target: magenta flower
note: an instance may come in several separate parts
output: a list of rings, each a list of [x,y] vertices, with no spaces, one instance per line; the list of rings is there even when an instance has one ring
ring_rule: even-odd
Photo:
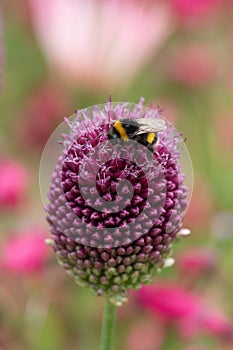
[[[48,248],[44,242],[46,235],[45,231],[39,228],[31,228],[17,233],[17,235],[13,236],[6,242],[2,248],[1,255],[0,263],[2,268],[7,271],[13,272],[19,274],[27,275],[31,275],[40,272],[43,268],[46,261],[49,253]]]
[[[207,302],[198,296],[184,288],[174,284],[161,283],[150,286],[143,286],[139,291],[135,292],[135,297],[139,304],[155,314],[161,320],[169,322],[176,322],[180,334],[186,337],[192,337],[203,331],[219,337],[223,337],[227,340],[232,340],[233,330],[232,323],[224,313],[207,304]]]
[[[211,334],[225,339],[231,342],[231,346],[233,343],[233,329],[232,322],[224,313],[219,310],[214,309],[209,312],[203,317],[203,328]]]
[[[0,208],[5,209],[10,209],[18,207],[24,200],[29,181],[27,172],[23,165],[11,159],[8,159],[0,161]]]
[[[75,85],[99,90],[113,88],[121,86],[133,79],[138,72],[156,52],[160,46],[170,34],[173,28],[171,13],[169,6],[160,2],[152,2],[148,4],[139,0],[112,1],[104,0],[91,0],[87,1],[79,0],[52,0],[44,2],[37,0],[29,0],[33,22],[39,42],[51,68],[67,81]]]
[[[170,321],[172,320],[176,320],[180,321],[184,319],[192,319],[195,315],[195,320],[200,310],[200,299],[190,293],[181,287],[175,285],[163,284],[155,284],[151,286],[143,286],[135,295],[139,303],[147,308],[152,312],[161,317],[162,319]]]
[[[209,273],[215,270],[218,259],[217,255],[215,251],[210,249],[203,249],[199,248],[199,249],[186,250],[179,256],[178,263],[179,267],[186,273],[193,275],[193,274],[198,275],[205,273]]]
[[[169,123],[159,135],[159,142],[153,153],[139,143],[130,140],[126,142],[121,139],[108,140],[107,134],[113,126],[114,121],[127,117],[132,121],[139,118],[152,118],[164,126],[159,109],[153,110],[144,108],[141,103],[134,105],[123,103],[113,104],[109,102],[102,106],[77,112],[72,121],[67,121],[71,132],[63,136],[63,150],[58,160],[52,179],[49,195],[49,202],[46,206],[47,217],[53,237],[52,245],[60,262],[77,283],[93,289],[100,295],[105,294],[114,301],[121,302],[130,288],[139,288],[142,283],[150,283],[157,270],[163,266],[171,251],[172,242],[180,229],[184,213],[188,203],[188,190],[184,182],[185,177],[181,170],[180,159],[180,136]]]
[[[214,7],[218,2],[218,0],[171,0],[175,10],[180,17],[185,19],[188,17],[193,17],[202,15],[206,14],[214,8]]]

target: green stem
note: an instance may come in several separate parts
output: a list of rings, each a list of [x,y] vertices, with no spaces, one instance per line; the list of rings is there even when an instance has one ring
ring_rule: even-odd
[[[101,341],[100,350],[111,350],[113,346],[114,332],[115,328],[116,314],[116,306],[115,306],[106,299],[105,303],[103,320],[102,324]]]

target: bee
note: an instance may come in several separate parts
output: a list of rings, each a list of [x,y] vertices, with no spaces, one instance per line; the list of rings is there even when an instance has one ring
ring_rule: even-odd
[[[120,119],[114,122],[113,126],[110,130],[107,135],[109,139],[115,139],[120,138],[124,141],[132,140],[136,141],[145,146],[151,151],[153,152],[159,140],[158,133],[163,131],[166,129],[166,125],[165,121],[161,119],[151,118],[140,118],[138,119]]]

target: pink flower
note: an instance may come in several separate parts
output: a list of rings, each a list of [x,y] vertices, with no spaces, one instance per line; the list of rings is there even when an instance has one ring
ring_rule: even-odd
[[[169,35],[173,26],[172,24],[170,7],[166,4],[152,1],[150,5],[140,0],[111,1],[105,0],[53,0],[47,1],[29,0],[35,29],[42,49],[50,64],[66,81],[71,82],[82,88],[86,86],[97,89],[112,88],[125,85],[123,83],[129,82],[152,56]]]
[[[29,181],[27,172],[23,165],[11,159],[8,159],[0,161],[0,207],[5,209],[9,209],[17,207],[22,203],[25,197],[25,193],[28,186],[28,181]]]
[[[217,260],[216,252],[212,250],[208,249],[203,249],[199,248],[197,249],[193,249],[188,251],[184,251],[179,257],[178,262],[179,267],[185,272],[193,274],[200,274],[207,273],[213,271],[216,266]]]
[[[198,16],[206,14],[213,9],[216,4],[217,4],[218,0],[171,0],[173,6],[178,15],[182,18]]]
[[[164,284],[155,284],[151,286],[143,286],[135,295],[140,304],[144,306],[157,315],[166,320],[178,320],[189,319],[197,316],[199,312],[201,307],[199,298],[193,295],[183,288],[174,285]]]
[[[232,321],[221,311],[210,306],[206,306],[206,303],[203,302],[202,309],[196,319],[195,318],[186,320],[181,320],[178,323],[178,330],[182,336],[187,337],[195,337],[199,333],[205,332],[208,334],[222,339],[233,344],[233,328]]]
[[[17,125],[17,134],[20,134],[20,142],[26,147],[31,146],[40,148],[45,146],[49,136],[52,132],[56,126],[62,119],[65,113],[67,113],[68,108],[65,94],[58,88],[48,83],[40,86],[34,91],[32,93],[28,100],[28,102],[24,109],[22,113],[22,117],[23,118],[19,118],[19,122]],[[21,119],[24,118],[23,124]]]
[[[232,323],[223,312],[214,309],[208,305],[205,300],[204,300],[182,287],[170,284],[162,283],[158,284],[155,284],[151,286],[144,286],[137,292],[135,294],[136,299],[140,305],[148,309],[163,321],[175,321],[178,327],[180,334],[186,337],[194,336],[203,331],[203,330],[213,335],[223,337],[228,340],[232,340],[233,330]]]
[[[225,338],[230,339],[233,341],[233,327],[232,323],[221,311],[217,310],[212,310],[206,314],[203,318],[202,325],[203,323],[203,328],[211,334]]]
[[[193,44],[191,45],[184,45],[179,47],[179,51],[175,52],[170,58],[169,63],[170,65],[169,70],[172,77],[174,79],[178,82],[186,86],[193,88],[200,88],[209,84],[213,79],[216,75],[216,66],[213,58],[213,54],[208,47],[198,44]]]
[[[49,250],[44,241],[46,237],[46,232],[39,228],[32,228],[21,232],[9,239],[5,244],[2,249],[1,256],[1,265],[6,271],[10,271],[19,274],[24,274],[28,275],[36,273],[40,271],[43,267],[47,259]]]

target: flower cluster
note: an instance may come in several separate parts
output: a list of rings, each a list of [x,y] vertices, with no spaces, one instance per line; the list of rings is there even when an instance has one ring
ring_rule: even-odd
[[[109,102],[101,107],[94,106],[91,111],[93,119],[88,115],[88,110],[78,111],[72,121],[67,120],[70,128],[70,135],[64,135],[63,150],[58,160],[52,179],[49,195],[49,202],[46,207],[47,217],[53,237],[51,243],[61,264],[78,284],[94,289],[100,295],[105,295],[116,304],[120,304],[125,300],[128,290],[132,288],[137,289],[144,283],[150,283],[154,275],[164,264],[166,259],[171,253],[172,242],[180,229],[183,216],[188,203],[188,190],[184,182],[184,175],[181,170],[180,161],[180,148],[181,138],[169,124],[159,136],[159,143],[153,152],[135,142],[126,142],[119,139],[111,144],[107,136],[108,131],[112,128],[114,121],[126,117],[130,119],[147,118],[161,119],[160,109],[153,110],[144,108],[142,102],[134,106],[125,103],[113,104]]]

